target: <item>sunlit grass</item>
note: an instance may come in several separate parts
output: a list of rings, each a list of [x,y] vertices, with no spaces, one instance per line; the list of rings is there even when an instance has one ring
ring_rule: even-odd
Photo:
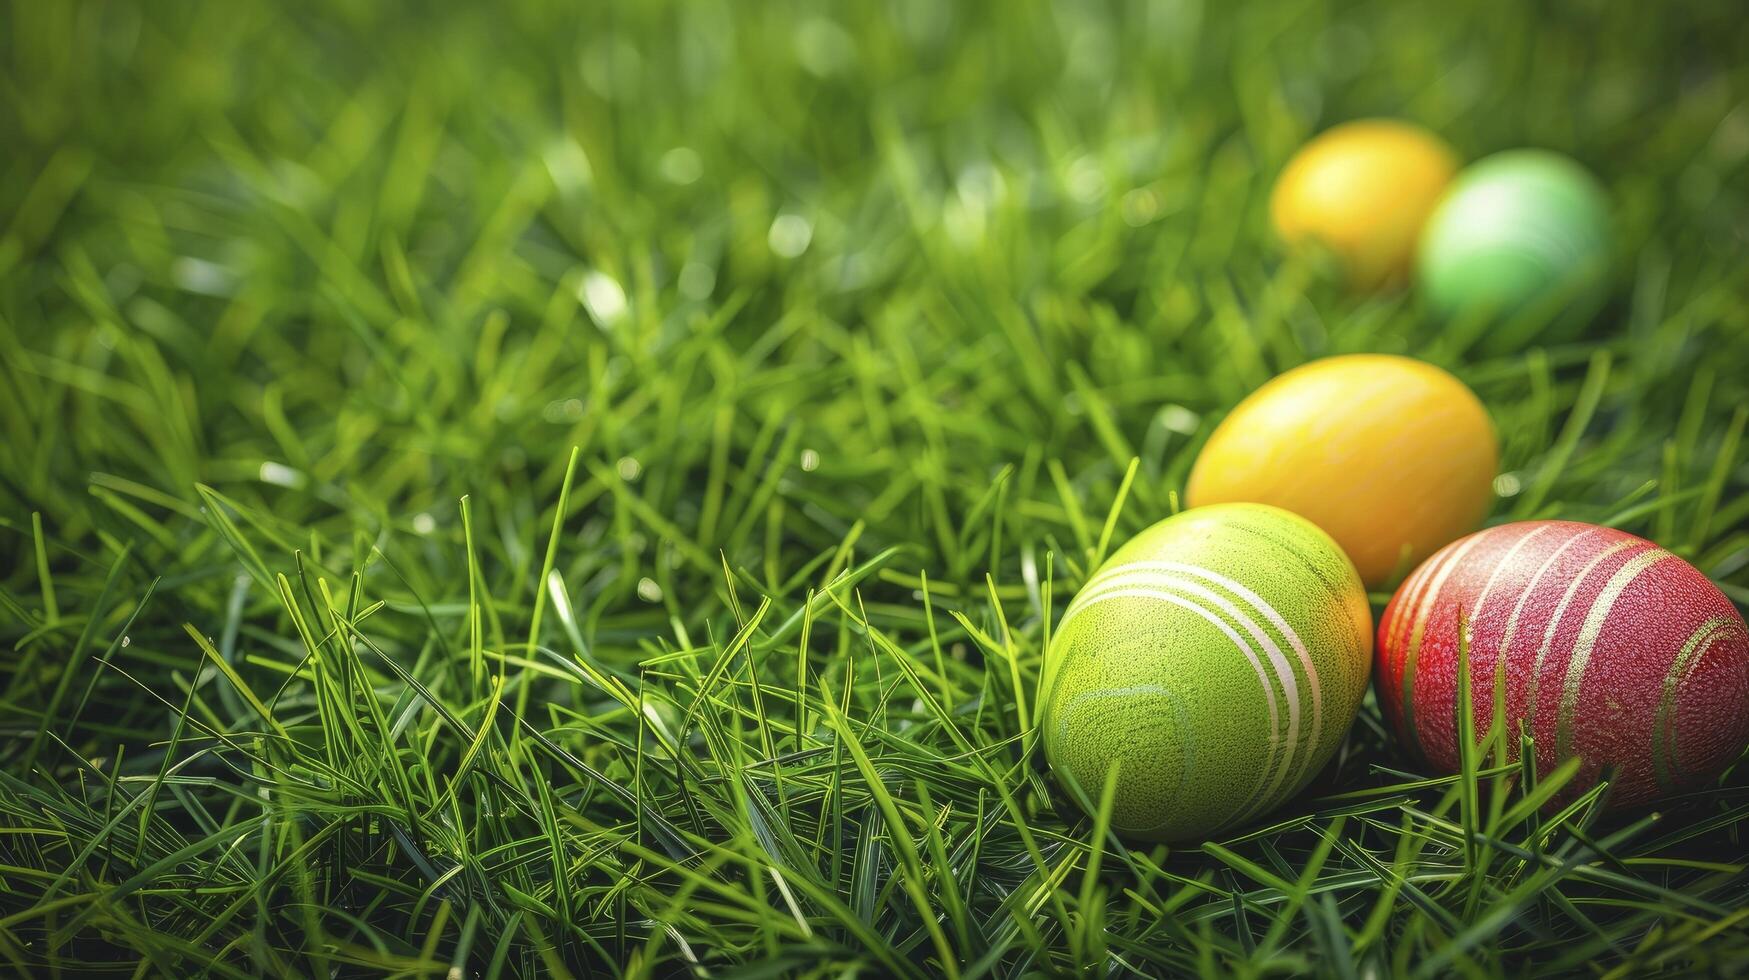
[[[1410,352],[1454,369],[1494,412],[1505,457],[1492,521],[1562,515],[1652,535],[1749,603],[1749,281],[1743,277],[1749,228],[1749,37],[1737,6],[1422,4],[971,3],[476,5],[15,2],[0,16],[0,640],[0,962],[14,972],[193,975],[833,974],[1005,976],[1042,972],[1419,974],[1742,970],[1749,959],[1748,778],[1741,771],[1655,811],[1602,814],[1595,793],[1548,812],[1564,774],[1536,783],[1508,757],[1504,733],[1479,734],[1458,777],[1431,777],[1395,750],[1370,699],[1339,759],[1306,794],[1258,824],[1200,848],[1132,847],[1050,781],[1031,730],[1046,629],[1108,550],[1173,509],[1199,443],[1239,397],[1281,369],[1327,353]],[[1353,296],[1272,248],[1262,211],[1270,179],[1299,141],[1334,121],[1385,112],[1439,128],[1469,157],[1528,142],[1575,154],[1612,189],[1619,234],[1612,299],[1583,338],[1487,355],[1484,323],[1434,324],[1411,295]]]

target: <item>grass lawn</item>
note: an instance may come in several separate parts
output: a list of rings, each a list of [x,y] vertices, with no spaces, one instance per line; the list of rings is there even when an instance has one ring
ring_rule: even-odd
[[[1207,846],[1134,845],[1105,832],[1050,779],[1034,731],[1043,636],[1105,553],[1175,509],[1196,450],[1226,410],[1278,371],[1332,352],[1412,352],[1463,377],[1493,413],[1504,451],[1490,523],[1553,516],[1611,524],[1658,540],[1749,604],[1749,26],[1739,2],[968,0],[409,3],[359,0],[7,0],[0,20],[0,971],[47,976],[831,976],[1646,974],[1749,970],[1749,766],[1654,810],[1520,808],[1515,766],[1483,757],[1460,778],[1429,778],[1390,739],[1370,695],[1337,762],[1266,822]],[[1273,245],[1265,211],[1273,175],[1308,136],[1338,121],[1383,113],[1430,125],[1469,158],[1527,143],[1571,153],[1608,185],[1617,231],[1610,301],[1582,331],[1434,320],[1412,291],[1358,296]]]

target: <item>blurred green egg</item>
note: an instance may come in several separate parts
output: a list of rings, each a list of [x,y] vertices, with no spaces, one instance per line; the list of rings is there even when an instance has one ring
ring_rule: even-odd
[[[1573,324],[1593,314],[1603,297],[1610,250],[1608,202],[1603,188],[1593,176],[1570,158],[1545,150],[1521,149],[1496,153],[1461,171],[1426,223],[1418,251],[1418,277],[1429,304],[1442,315],[1475,319],[1515,319],[1531,330],[1553,323]]]

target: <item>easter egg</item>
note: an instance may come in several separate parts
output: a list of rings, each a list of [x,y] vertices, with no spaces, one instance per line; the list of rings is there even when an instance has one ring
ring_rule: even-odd
[[[1497,462],[1497,442],[1488,414],[1474,394],[1454,376],[1430,364],[1393,355],[1347,355],[1318,360],[1281,374],[1249,395],[1220,423],[1201,450],[1187,482],[1187,500],[1191,507],[1239,500],[1281,506],[1312,521],[1338,541],[1369,586],[1384,583],[1439,547],[1472,529],[1489,508]]]
[[[1357,574],[1334,542],[1309,522],[1276,508],[1246,503],[1191,509],[1155,524],[1119,548],[1081,588],[1055,627],[1045,660],[1040,721],[1045,756],[1058,779],[1097,803],[1116,765],[1112,827],[1131,837],[1172,841],[1200,839],[1269,811],[1302,789],[1333,756],[1353,720],[1370,675],[1371,612]]]
[[[1422,128],[1394,120],[1374,119],[1340,124],[1313,139],[1291,159],[1277,180],[1270,202],[1271,219],[1280,237],[1291,246],[1313,241],[1335,254],[1354,285],[1377,286],[1408,276],[1422,226],[1459,166],[1455,154],[1442,140]]]
[[[1547,151],[1525,149],[1502,152],[1477,162],[1459,174],[1427,222],[1420,241],[1417,274],[1429,304],[1440,313],[1508,316],[1529,309],[1547,319],[1581,319],[1593,312],[1602,295],[1609,257],[1608,201],[1602,186],[1582,167],[1567,157]]]
[[[1564,760],[1577,756],[1583,767],[1558,799],[1569,799],[1612,769],[1611,804],[1630,805],[1708,783],[1742,753],[1749,740],[1749,630],[1730,600],[1695,567],[1651,542],[1619,530],[1566,521],[1529,521],[1495,527],[1467,536],[1436,553],[1401,584],[1379,621],[1377,641],[1377,700],[1404,743],[1437,771],[1459,771],[1456,713],[1460,614],[1468,619],[1470,688],[1478,742],[1491,726],[1498,698],[1511,755],[1517,756],[1520,730],[1534,736],[1536,771],[1544,777]]]

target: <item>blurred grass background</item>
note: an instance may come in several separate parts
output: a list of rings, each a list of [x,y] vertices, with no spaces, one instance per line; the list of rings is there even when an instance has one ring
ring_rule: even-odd
[[[1660,540],[1749,602],[1749,475],[1739,450],[1749,398],[1749,27],[1737,3],[936,2],[499,4],[15,1],[0,7],[0,631],[0,957],[15,969],[232,975],[315,973],[798,972],[1490,972],[1744,968],[1749,949],[1740,837],[1749,788],[1742,773],[1654,818],[1465,809],[1478,776],[1426,784],[1405,774],[1369,703],[1339,764],[1274,826],[1209,850],[1121,849],[1048,784],[1026,734],[1044,624],[1113,542],[1168,514],[1202,437],[1241,396],[1276,372],[1316,356],[1359,350],[1410,352],[1456,370],[1495,413],[1505,449],[1494,521],[1536,516],[1609,521]],[[1612,300],[1582,338],[1494,353],[1488,323],[1436,324],[1409,293],[1356,296],[1273,247],[1266,192],[1285,158],[1315,131],[1369,114],[1429,125],[1470,158],[1524,144],[1571,153],[1610,188],[1618,232]]]

